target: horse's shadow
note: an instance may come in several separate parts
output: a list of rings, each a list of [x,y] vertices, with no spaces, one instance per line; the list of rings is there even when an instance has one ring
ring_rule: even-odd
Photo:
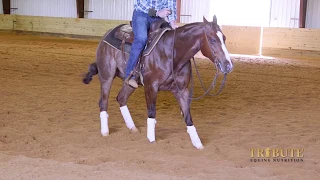
[[[164,128],[158,127],[156,131],[156,133],[158,138],[163,140],[169,138],[167,137],[174,136],[175,134],[179,134],[179,133],[183,134],[186,132],[182,129],[176,128]]]
[[[123,130],[123,126],[118,125],[114,125],[111,127],[109,127],[110,133],[117,133],[121,131],[122,128]]]

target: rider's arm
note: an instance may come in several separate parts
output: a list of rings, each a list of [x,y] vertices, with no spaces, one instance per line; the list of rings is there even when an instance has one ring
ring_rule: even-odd
[[[177,5],[176,0],[168,0],[168,4],[167,4],[169,9],[173,10],[172,11],[171,15],[168,16],[169,21],[172,22],[170,21],[175,21],[177,18]]]

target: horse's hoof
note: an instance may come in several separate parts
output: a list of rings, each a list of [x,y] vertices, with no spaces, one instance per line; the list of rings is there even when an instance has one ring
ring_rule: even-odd
[[[109,132],[101,132],[102,136],[106,137],[109,136]]]
[[[138,128],[137,129],[135,125],[134,127],[130,129],[130,132],[133,133],[140,133],[139,129]]]

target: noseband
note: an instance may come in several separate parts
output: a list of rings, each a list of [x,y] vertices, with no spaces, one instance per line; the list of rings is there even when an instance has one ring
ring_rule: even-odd
[[[212,95],[208,93],[214,88],[215,88],[216,82],[218,78],[219,74],[219,71],[218,62],[215,57],[214,54],[219,53],[210,51],[211,54],[214,59],[214,63],[217,70],[217,71],[215,74],[215,76],[209,88],[207,89],[206,89],[202,80],[196,64],[195,59],[196,58],[192,57],[197,74],[199,80],[203,90],[204,90],[204,94],[200,95],[202,96],[194,97],[188,97],[189,100],[198,100],[209,94],[210,97],[211,96],[216,96],[221,93],[222,89],[224,88],[227,75],[227,73],[224,73],[224,77],[222,82],[220,86],[220,88],[218,92]],[[180,92],[185,89],[180,89],[177,84],[176,81],[176,79],[174,73],[174,64],[173,66],[174,58],[174,51],[175,39],[176,29],[174,29],[173,41],[172,50],[173,50],[172,57],[172,75],[174,82],[176,85],[176,86]],[[191,85],[190,90],[191,88],[193,92],[194,84],[193,77],[191,71]],[[206,34],[204,33],[207,45],[209,45],[208,39]]]

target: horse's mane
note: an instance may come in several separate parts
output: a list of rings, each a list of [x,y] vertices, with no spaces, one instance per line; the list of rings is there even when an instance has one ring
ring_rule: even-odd
[[[195,22],[193,23],[189,23],[184,25],[177,28],[177,30],[183,28],[189,29],[195,27],[200,27],[200,26],[205,24],[202,22]]]
[[[188,30],[193,28],[196,27],[200,28],[201,27],[205,27],[205,23],[203,22],[196,22],[192,23],[189,23],[184,25],[177,28],[177,30],[179,29],[183,29],[181,28]],[[221,31],[221,27],[219,25],[215,25],[217,26],[216,29]]]

